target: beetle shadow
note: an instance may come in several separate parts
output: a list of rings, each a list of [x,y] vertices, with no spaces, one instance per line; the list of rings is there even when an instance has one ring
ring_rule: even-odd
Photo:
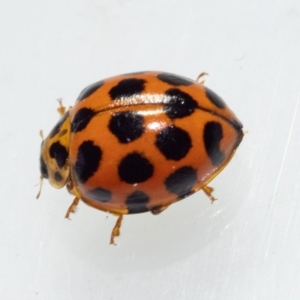
[[[212,204],[204,194],[200,192],[171,206],[167,210],[156,216],[148,213],[124,216],[123,224],[121,230],[121,236],[115,239],[117,246],[109,245],[110,233],[116,221],[116,217],[111,215],[106,216],[81,204],[77,213],[72,216],[72,230],[76,230],[76,238],[61,241],[78,259],[83,260],[93,268],[97,268],[101,272],[130,272],[163,268],[181,261],[200,252],[218,239],[227,227],[232,225],[242,203],[239,199],[243,199],[247,193],[245,189],[239,189],[232,198],[232,189],[228,188],[234,179],[230,179],[221,193],[221,187],[217,191],[220,200]]]

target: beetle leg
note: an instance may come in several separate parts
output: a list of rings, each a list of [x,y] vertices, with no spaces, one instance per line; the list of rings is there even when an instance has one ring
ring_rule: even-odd
[[[68,209],[66,214],[65,217],[65,218],[69,218],[70,213],[74,213],[75,211],[75,209],[78,204],[80,200],[80,198],[76,197],[75,198],[72,203]]]
[[[202,189],[204,192],[210,199],[212,203],[217,200],[217,199],[213,197],[212,193],[214,190],[213,188],[208,186],[204,186]]]
[[[165,205],[162,205],[154,207],[150,210],[153,215],[157,215],[164,211],[166,209],[171,205],[169,204]]]
[[[60,99],[57,99],[58,103],[59,103],[59,107],[57,109],[58,112],[61,116],[65,114],[66,110],[66,107],[63,105],[61,97]]]
[[[202,78],[209,75],[209,74],[205,72],[201,72],[203,73],[199,74],[196,80],[198,82],[203,85],[205,84],[205,79]]]
[[[112,231],[110,240],[110,244],[112,244],[117,245],[114,242],[114,238],[120,235],[120,228],[122,223],[123,217],[123,215],[119,215],[115,225]]]

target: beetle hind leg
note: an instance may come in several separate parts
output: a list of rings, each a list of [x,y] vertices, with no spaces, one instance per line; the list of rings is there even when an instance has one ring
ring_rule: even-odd
[[[153,215],[157,215],[159,214],[169,207],[171,204],[166,204],[168,205],[161,205],[151,208],[151,210],[150,210]]]
[[[212,203],[217,200],[212,194],[212,193],[214,190],[213,188],[208,186],[203,186],[205,187],[202,187],[203,192],[210,198],[211,202]]]
[[[205,72],[203,72],[199,74],[196,80],[196,82],[200,83],[200,84],[204,85],[205,83],[206,78],[209,74]]]
[[[119,236],[120,234],[120,228],[122,224],[123,216],[124,215],[119,215],[115,225],[112,231],[110,240],[110,244],[116,245],[114,241],[114,238]]]

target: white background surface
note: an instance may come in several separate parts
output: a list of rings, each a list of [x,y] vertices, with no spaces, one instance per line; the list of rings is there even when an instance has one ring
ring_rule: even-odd
[[[0,133],[0,184],[1,188],[0,235],[0,299],[103,299],[108,300],[157,299],[264,299],[300,299],[300,111],[300,0],[217,0],[151,1],[125,0],[87,1],[79,0],[25,1],[17,0],[1,2],[0,16],[1,20],[0,75],[1,88]],[[121,236],[116,247],[108,245],[110,233],[115,221],[114,217],[88,207],[81,203],[71,221],[64,219],[64,215],[73,198],[64,190],[55,190],[45,182],[41,198],[35,201],[39,179],[38,157],[41,140],[38,133],[41,128],[47,134],[58,120],[56,98],[63,97],[65,105],[72,105],[81,90],[90,83],[112,75],[141,70],[163,70],[194,78],[202,71],[210,72],[206,85],[221,95],[235,112],[249,132],[229,165],[212,183],[218,201],[212,205],[202,191],[171,207],[159,216],[144,214],[125,217]]]

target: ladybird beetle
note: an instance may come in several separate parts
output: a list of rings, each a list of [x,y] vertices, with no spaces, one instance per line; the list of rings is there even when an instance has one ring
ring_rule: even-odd
[[[62,117],[42,143],[40,159],[41,185],[44,178],[49,180],[50,184],[56,188],[65,188],[76,197],[67,212],[66,217],[74,210],[80,200],[93,207],[118,216],[116,224],[112,231],[110,243],[114,243],[114,237],[118,237],[123,215],[147,212],[158,214],[169,206],[201,189],[213,200],[212,191],[207,185],[229,162],[243,137],[242,124],[219,96],[199,82],[180,76],[163,72],[139,72],[116,76],[99,81],[85,88],[80,94],[74,106],[67,110],[61,105],[59,109]]]

